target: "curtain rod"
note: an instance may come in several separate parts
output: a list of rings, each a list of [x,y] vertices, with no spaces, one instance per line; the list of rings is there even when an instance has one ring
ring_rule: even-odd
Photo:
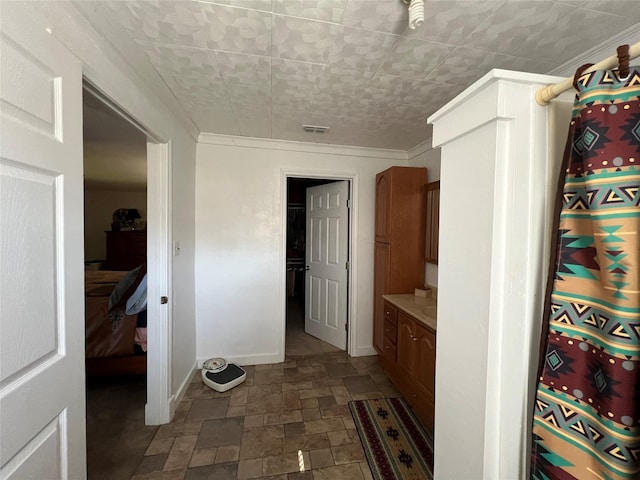
[[[573,86],[573,77],[569,77],[558,83],[542,87],[536,91],[535,98],[538,104],[544,106],[549,104],[552,100],[556,98],[562,93],[572,88]],[[617,68],[618,64],[618,58],[616,54],[595,64],[591,67],[585,70],[585,73],[597,70]],[[640,42],[639,42],[629,46],[629,57],[632,59],[640,56]]]

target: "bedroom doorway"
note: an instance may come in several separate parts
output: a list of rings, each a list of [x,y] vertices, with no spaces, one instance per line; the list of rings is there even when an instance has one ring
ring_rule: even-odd
[[[287,186],[286,246],[285,265],[286,277],[285,300],[285,357],[292,357],[339,352],[347,349],[347,340],[330,343],[321,339],[325,337],[319,318],[327,316],[328,312],[316,307],[327,302],[316,302],[314,297],[322,296],[331,305],[331,292],[323,291],[321,285],[337,283],[317,276],[325,271],[322,266],[318,270],[312,254],[319,237],[313,233],[314,227],[327,219],[314,219],[310,213],[319,211],[314,199],[321,195],[326,194],[333,199],[335,186],[343,185],[344,195],[340,201],[344,203],[344,225],[350,225],[346,204],[351,187],[349,181],[335,178],[319,178],[286,176]],[[349,274],[345,269],[343,290],[344,301],[335,303],[336,308],[340,308],[339,317],[348,321],[348,310]],[[349,227],[340,231],[345,258],[348,258],[349,242]],[[346,269],[346,265],[340,267]],[[320,248],[325,249],[326,245]]]
[[[169,421],[170,335],[169,306],[150,301],[147,310],[146,297],[157,298],[170,292],[169,247],[169,145],[158,143],[133,119],[115,106],[97,88],[85,81],[83,91],[85,234],[85,292],[87,424],[87,467],[89,478],[130,479],[158,427],[151,426]],[[153,320],[148,330],[146,322],[147,317]]]
[[[145,426],[145,410],[147,385],[146,364],[146,310],[133,314],[127,314],[126,304],[110,311],[109,306],[115,299],[115,287],[133,277],[133,282],[139,283],[138,275],[130,273],[146,264],[147,182],[147,137],[88,91],[83,90],[83,121],[85,240],[85,318],[87,470],[89,479],[126,478],[134,473],[138,456],[124,453],[148,444],[157,428]]]

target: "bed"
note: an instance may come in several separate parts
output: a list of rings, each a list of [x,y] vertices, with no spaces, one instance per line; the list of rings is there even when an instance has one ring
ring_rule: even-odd
[[[85,271],[85,322],[86,346],[85,350],[86,364],[86,372],[88,376],[96,376],[138,374],[146,374],[146,307],[144,312],[131,315],[126,314],[123,308],[119,310],[109,308],[109,301],[115,288],[122,283],[130,272],[124,271],[116,271],[99,270],[95,271]]]

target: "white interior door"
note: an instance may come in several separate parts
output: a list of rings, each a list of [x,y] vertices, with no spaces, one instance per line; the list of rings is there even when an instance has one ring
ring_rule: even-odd
[[[307,214],[306,219],[306,261],[307,269],[305,277],[305,332],[341,349],[346,349],[347,333],[348,239],[348,198],[349,184],[346,180],[309,188],[306,191]]]
[[[3,2],[0,25],[0,383],[0,478],[17,480],[43,478],[82,479],[86,477],[85,429],[83,239],[82,134],[82,72],[80,62],[49,34],[32,26],[14,3]]]

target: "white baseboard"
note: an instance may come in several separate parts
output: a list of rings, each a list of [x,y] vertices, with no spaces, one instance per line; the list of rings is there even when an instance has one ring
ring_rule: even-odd
[[[363,347],[358,347],[353,351],[351,352],[351,356],[354,357],[365,356],[378,355],[378,353],[373,346],[367,346]]]
[[[222,356],[229,363],[233,363],[242,366],[268,364],[275,364],[284,362],[284,355],[275,353],[271,354],[265,354],[237,356]],[[352,357],[378,355],[377,352],[373,346],[367,346],[363,347],[358,347],[355,351],[351,353]],[[202,368],[203,362],[212,357],[197,358],[197,369]]]
[[[198,362],[196,362],[186,377],[183,381],[178,390],[174,395],[172,395],[169,401],[170,414],[170,418],[173,419],[176,409],[180,402],[184,396],[189,386],[194,375],[198,368]]]
[[[241,366],[265,364],[280,363],[284,362],[284,354],[273,353],[273,354],[242,355],[236,356],[221,356],[229,363],[233,363]],[[205,358],[198,358],[196,367],[201,368],[204,361],[212,357],[207,357]]]

